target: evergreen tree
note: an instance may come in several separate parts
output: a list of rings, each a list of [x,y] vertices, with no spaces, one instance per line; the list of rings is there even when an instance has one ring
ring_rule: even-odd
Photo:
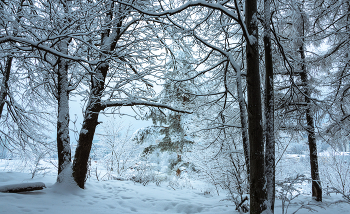
[[[182,166],[188,166],[188,163],[183,163],[182,158],[182,154],[186,151],[186,147],[194,143],[192,139],[188,135],[185,124],[189,116],[181,113],[168,110],[162,110],[152,108],[146,117],[147,119],[151,119],[154,125],[146,128],[138,133],[138,137],[134,138],[140,143],[143,143],[152,136],[157,139],[155,143],[150,145],[144,149],[144,154],[148,154],[155,151],[176,153],[176,159],[171,161],[169,164],[169,168],[180,173],[179,168]],[[165,75],[166,77],[162,92],[160,94],[160,99],[162,103],[169,104],[181,108],[193,106],[194,102],[193,89],[190,81],[177,81],[174,79],[186,79],[191,73],[192,66],[189,61],[189,56],[182,52],[177,54],[176,60],[173,61],[167,65],[168,71]]]

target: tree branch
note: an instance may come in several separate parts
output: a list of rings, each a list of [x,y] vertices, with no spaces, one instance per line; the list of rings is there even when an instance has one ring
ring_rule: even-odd
[[[158,103],[154,102],[138,100],[128,100],[124,101],[102,101],[101,104],[101,108],[104,109],[108,107],[128,106],[137,106],[139,105],[152,107],[156,107],[168,109],[172,111],[178,112],[181,113],[191,114],[194,112],[187,111],[183,109],[178,109],[165,104]]]

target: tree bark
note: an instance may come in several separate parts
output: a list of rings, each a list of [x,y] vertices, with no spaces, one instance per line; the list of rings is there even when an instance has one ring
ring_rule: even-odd
[[[301,78],[302,82],[306,84],[304,92],[305,96],[305,102],[308,104],[306,110],[306,118],[307,126],[308,140],[310,156],[311,177],[312,179],[312,196],[314,200],[318,201],[322,201],[322,190],[318,166],[318,157],[316,139],[314,120],[311,109],[312,102],[310,98],[311,93],[308,87],[309,86],[307,76],[307,72],[305,62],[305,52],[303,46],[299,49],[301,55],[302,61],[302,69]]]
[[[249,143],[248,124],[245,102],[244,103],[243,89],[241,77],[241,73],[237,72],[236,82],[237,86],[238,96],[239,103],[240,115],[242,130],[242,138],[244,154],[246,167],[247,173],[248,183],[250,180],[250,158]]]
[[[101,106],[101,100],[105,85],[105,81],[109,68],[109,64],[106,62],[102,62],[96,69],[94,74],[91,75],[91,85],[88,103],[85,110],[83,122],[81,130],[79,136],[78,144],[76,150],[73,162],[73,170],[72,175],[75,181],[80,188],[84,189],[88,168],[88,162],[92,145],[93,140],[97,125],[99,124],[98,120],[99,112],[105,108]],[[104,21],[107,25],[106,29],[102,32],[101,37],[101,43],[102,51],[109,51],[113,50],[118,40],[117,38],[121,38],[119,33],[120,29],[118,27],[118,34],[114,38],[110,38],[110,31],[111,23],[113,18],[113,14],[114,2],[109,2],[109,9],[106,13],[106,16]],[[117,25],[122,23],[123,18],[121,18],[117,24]],[[99,59],[102,59],[102,55],[100,55]]]
[[[69,61],[63,58],[58,58],[57,79],[58,77],[57,96],[58,106],[57,129],[57,140],[58,162],[58,173],[57,182],[63,182],[64,178],[60,174],[64,169],[71,166],[71,152],[69,130],[69,122],[70,118],[69,111],[69,81],[68,77]],[[68,49],[70,41],[67,38],[59,42],[59,51],[65,54],[69,55]],[[63,4],[64,8],[64,13],[67,17],[70,11],[69,7],[69,3],[65,0]],[[65,22],[62,23],[64,26],[70,23],[70,18],[65,17]]]
[[[274,126],[274,80],[273,67],[271,41],[270,18],[270,0],[264,0],[264,37],[265,59],[265,73],[266,71],[265,80],[265,115],[266,119],[265,132],[266,146],[265,159],[266,181],[267,195],[271,212],[274,213],[275,191],[275,149]]]
[[[3,75],[2,84],[1,82],[0,99],[0,118],[1,118],[3,110],[5,103],[6,98],[8,91],[8,87],[9,89],[8,83],[10,75],[12,65],[13,57],[8,57],[6,61],[5,69]]]
[[[303,9],[303,2],[300,9],[301,21],[301,26],[299,26],[299,32],[301,39],[300,38],[301,44],[300,42],[299,52],[301,59],[301,80],[305,86],[303,91],[306,103],[307,103],[306,111],[305,113],[307,126],[308,140],[310,156],[311,177],[312,179],[312,197],[317,201],[322,201],[322,190],[318,166],[318,159],[316,139],[314,120],[311,108],[312,104],[312,101],[310,96],[311,94],[308,81],[306,63],[306,58],[304,44],[305,46],[305,19]]]
[[[258,39],[257,7],[257,0],[247,0],[245,7],[246,20],[245,21],[249,34],[252,39],[253,43],[247,46],[246,52],[247,74],[248,100],[248,126],[250,150],[250,214],[260,214],[267,208],[265,203],[267,199],[265,184],[266,185],[264,163],[264,145],[262,125],[262,113],[261,94],[260,83],[259,62]]]
[[[237,95],[239,96],[239,100],[240,116],[242,128],[242,136],[243,148],[244,152],[245,162],[247,173],[248,182],[250,182],[250,156],[249,143],[248,124],[246,110],[245,104],[243,98],[243,92],[242,95]],[[237,86],[237,87],[241,87],[238,83]],[[240,81],[242,80],[237,80],[237,82]],[[239,89],[237,90],[243,90],[241,89],[243,88]]]
[[[73,177],[75,181],[80,188],[84,188],[84,186],[88,169],[88,161],[92,145],[94,135],[96,128],[99,123],[98,118],[100,111],[104,109],[101,106],[101,98],[104,88],[105,80],[106,76],[109,66],[107,63],[102,63],[96,70],[96,74],[91,76],[91,82],[92,82],[90,95],[89,96],[89,100],[85,112],[82,127],[79,136],[78,144],[76,150],[73,163]]]
[[[69,137],[69,118],[70,120],[69,111],[69,93],[68,89],[69,85],[68,80],[68,61],[65,59],[59,59],[58,68],[58,91],[57,95],[58,105],[57,130],[57,141],[58,163],[58,173],[57,182],[62,182],[64,178],[60,177],[60,173],[68,166],[70,166],[71,160],[70,135]],[[68,49],[68,45],[67,46]]]

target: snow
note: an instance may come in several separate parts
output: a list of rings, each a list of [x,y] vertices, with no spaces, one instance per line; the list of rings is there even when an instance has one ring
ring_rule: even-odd
[[[119,181],[115,180],[101,181],[92,180],[88,181],[84,190],[77,187],[62,188],[62,184],[54,184],[55,180],[55,176],[45,176],[34,180],[40,180],[46,183],[47,188],[43,190],[31,192],[24,194],[0,193],[1,209],[0,213],[44,213],[56,214],[83,213],[87,214],[92,213],[153,213],[216,213],[220,214],[229,213],[234,213],[235,208],[232,203],[225,201],[220,201],[223,197],[206,196],[197,191],[193,191],[188,189],[180,190],[174,190],[165,186],[158,186],[151,184],[144,186],[141,184],[136,184],[131,181]],[[24,173],[8,172],[0,172],[0,186],[4,183],[13,183],[24,182],[31,180],[29,175]]]
[[[36,213],[64,214],[77,213],[91,214],[100,213],[108,214],[121,213],[125,214],[130,213],[152,214],[163,213],[181,213],[190,214],[194,213],[209,214],[234,214],[239,212],[235,210],[235,205],[226,199],[225,192],[218,195],[213,187],[206,183],[198,180],[175,177],[169,181],[164,181],[158,187],[155,183],[150,183],[145,186],[141,184],[128,180],[111,180],[99,181],[92,175],[87,181],[85,189],[81,189],[75,185],[72,179],[69,175],[69,170],[63,175],[66,182],[62,183],[56,183],[56,169],[52,166],[50,170],[36,176],[32,179],[32,175],[27,172],[16,172],[18,163],[16,160],[4,160],[0,159],[0,186],[13,184],[43,182],[47,188],[37,191],[22,193],[0,193],[0,213]],[[324,202],[320,203],[312,201],[310,195],[304,193],[290,202],[287,213],[292,213],[297,210],[297,214],[307,214],[313,211],[319,214],[342,214],[349,213],[350,208],[350,204],[344,202],[341,195],[333,193],[324,196]],[[282,213],[282,200],[276,199],[275,213],[278,214]],[[42,161],[41,164],[48,168],[50,161]],[[181,187],[174,183],[180,184],[185,182],[186,180],[187,184]]]

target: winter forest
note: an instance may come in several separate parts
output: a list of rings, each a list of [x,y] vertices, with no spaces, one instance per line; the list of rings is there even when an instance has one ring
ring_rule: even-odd
[[[165,213],[248,213],[255,214],[282,213],[348,213],[350,206],[350,10],[350,0],[96,0],[0,0],[0,213]]]

